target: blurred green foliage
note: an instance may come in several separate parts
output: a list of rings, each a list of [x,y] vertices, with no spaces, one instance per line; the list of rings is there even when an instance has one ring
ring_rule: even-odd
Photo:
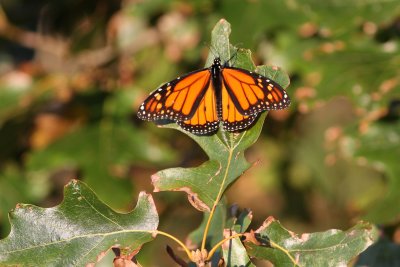
[[[129,210],[139,190],[151,191],[150,175],[163,168],[175,166],[196,166],[205,160],[205,155],[194,142],[178,131],[157,128],[136,118],[136,109],[147,94],[159,85],[179,75],[203,67],[206,60],[211,29],[220,18],[226,18],[232,25],[231,42],[252,50],[255,63],[277,65],[290,74],[292,84],[287,90],[293,100],[289,111],[270,112],[257,145],[247,152],[248,159],[260,162],[243,176],[230,190],[228,199],[253,210],[253,225],[258,225],[269,215],[274,215],[288,228],[300,232],[349,227],[359,218],[391,226],[398,230],[385,232],[389,241],[400,242],[394,233],[399,232],[400,198],[399,142],[400,92],[400,6],[397,1],[373,0],[348,0],[196,1],[151,0],[147,1],[77,0],[45,1],[1,0],[0,8],[0,236],[5,237],[9,230],[7,212],[20,202],[52,207],[61,200],[63,186],[71,178],[83,179],[109,205],[120,210]],[[199,214],[189,209],[183,194],[158,193],[155,197],[163,228],[183,238],[201,222]],[[155,262],[151,257],[153,249],[163,250],[163,243],[155,242],[146,248],[140,259],[145,266]],[[184,225],[176,220],[177,215],[183,218]]]

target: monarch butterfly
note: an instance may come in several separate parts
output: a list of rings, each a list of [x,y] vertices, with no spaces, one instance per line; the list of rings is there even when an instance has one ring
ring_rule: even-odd
[[[289,106],[290,98],[282,87],[274,81],[256,73],[239,68],[229,67],[226,63],[221,65],[221,59],[217,56],[210,67],[188,73],[169,82],[152,92],[139,108],[138,113],[138,118],[149,121],[168,120],[175,121],[185,130],[197,135],[204,135],[211,134],[217,131],[221,122],[224,129],[229,132],[241,131],[250,127],[256,120],[261,112],[266,110],[283,109]]]

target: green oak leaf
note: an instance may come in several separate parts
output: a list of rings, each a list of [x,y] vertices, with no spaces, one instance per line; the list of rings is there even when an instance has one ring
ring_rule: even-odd
[[[142,192],[139,196],[138,202],[134,210],[126,214],[121,214],[114,211],[98,199],[94,192],[85,184],[74,179],[65,187],[64,200],[60,205],[52,208],[42,208],[25,204],[18,204],[16,208],[10,212],[11,231],[8,237],[0,241],[0,266],[14,265],[35,266],[83,266],[97,261],[99,255],[112,247],[119,247],[124,253],[128,254],[139,249],[143,244],[152,240],[155,236],[159,221],[157,212],[151,195]]]
[[[270,261],[277,267],[282,266],[346,266],[349,261],[358,255],[377,240],[378,236],[378,231],[371,223],[361,222],[348,230],[344,231],[333,229],[323,232],[309,233],[305,233],[300,236],[286,229],[277,221],[270,216],[258,230],[249,234],[254,238],[247,238],[245,243],[249,256]],[[265,240],[265,242],[258,243],[256,240]]]
[[[154,191],[183,191],[188,194],[188,198],[193,206],[202,211],[210,211],[215,204],[220,200],[225,190],[252,165],[245,160],[244,151],[249,147],[256,142],[260,134],[267,112],[263,112],[253,127],[239,133],[228,133],[220,129],[218,133],[210,136],[197,136],[181,129],[175,123],[162,126],[179,130],[187,135],[199,144],[209,157],[208,161],[197,167],[193,168],[173,168],[160,171],[152,176],[152,182],[154,186]],[[220,20],[212,31],[211,52],[206,63],[206,67],[211,65],[214,57],[219,56],[223,62],[228,62],[236,66],[246,68],[254,72],[254,65],[251,59],[250,51],[245,49],[237,49],[229,44],[230,24],[224,20]],[[277,78],[277,82],[284,88],[288,87],[289,79],[286,74],[276,67],[260,66],[255,70],[273,79]]]
[[[233,224],[231,228],[232,229],[236,232],[238,233],[242,233],[247,230],[248,226],[249,227],[253,217],[252,211],[246,209],[240,213],[238,217],[234,219]]]

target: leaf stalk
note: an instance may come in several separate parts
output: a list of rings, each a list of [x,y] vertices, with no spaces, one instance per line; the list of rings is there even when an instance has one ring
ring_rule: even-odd
[[[228,163],[228,164],[225,171],[224,177],[221,184],[217,197],[210,212],[210,213],[205,229],[203,236],[201,247],[201,250],[205,250],[206,241],[208,232],[210,227],[212,218],[215,212],[217,206],[222,196],[224,185],[226,181],[232,158],[233,151],[232,147],[229,152]]]

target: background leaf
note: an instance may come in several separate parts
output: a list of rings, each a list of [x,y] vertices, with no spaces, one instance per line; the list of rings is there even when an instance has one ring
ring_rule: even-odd
[[[381,199],[375,203],[365,216],[365,219],[378,223],[392,223],[398,220],[400,212],[400,192],[395,189],[400,187],[400,168],[399,164],[400,152],[399,148],[400,146],[400,123],[398,122],[393,123],[389,122],[376,122],[368,127],[367,131],[359,137],[359,141],[352,140],[355,144],[356,149],[355,153],[361,161],[367,159],[369,164],[373,166],[376,169],[384,173],[389,181],[389,190],[383,199]],[[393,203],[398,203],[398,205]]]
[[[122,214],[116,213],[98,199],[94,192],[81,182],[74,180],[66,186],[64,201],[57,207],[45,209],[25,204],[19,204],[10,214],[12,230],[8,237],[0,241],[0,264],[5,265],[59,265],[65,266],[70,265],[79,266],[95,262],[100,253],[104,253],[113,246],[117,246],[121,248],[128,254],[138,249],[145,243],[153,239],[152,231],[156,231],[158,224],[158,216],[151,196],[144,193],[140,194],[136,208],[128,214]]]

